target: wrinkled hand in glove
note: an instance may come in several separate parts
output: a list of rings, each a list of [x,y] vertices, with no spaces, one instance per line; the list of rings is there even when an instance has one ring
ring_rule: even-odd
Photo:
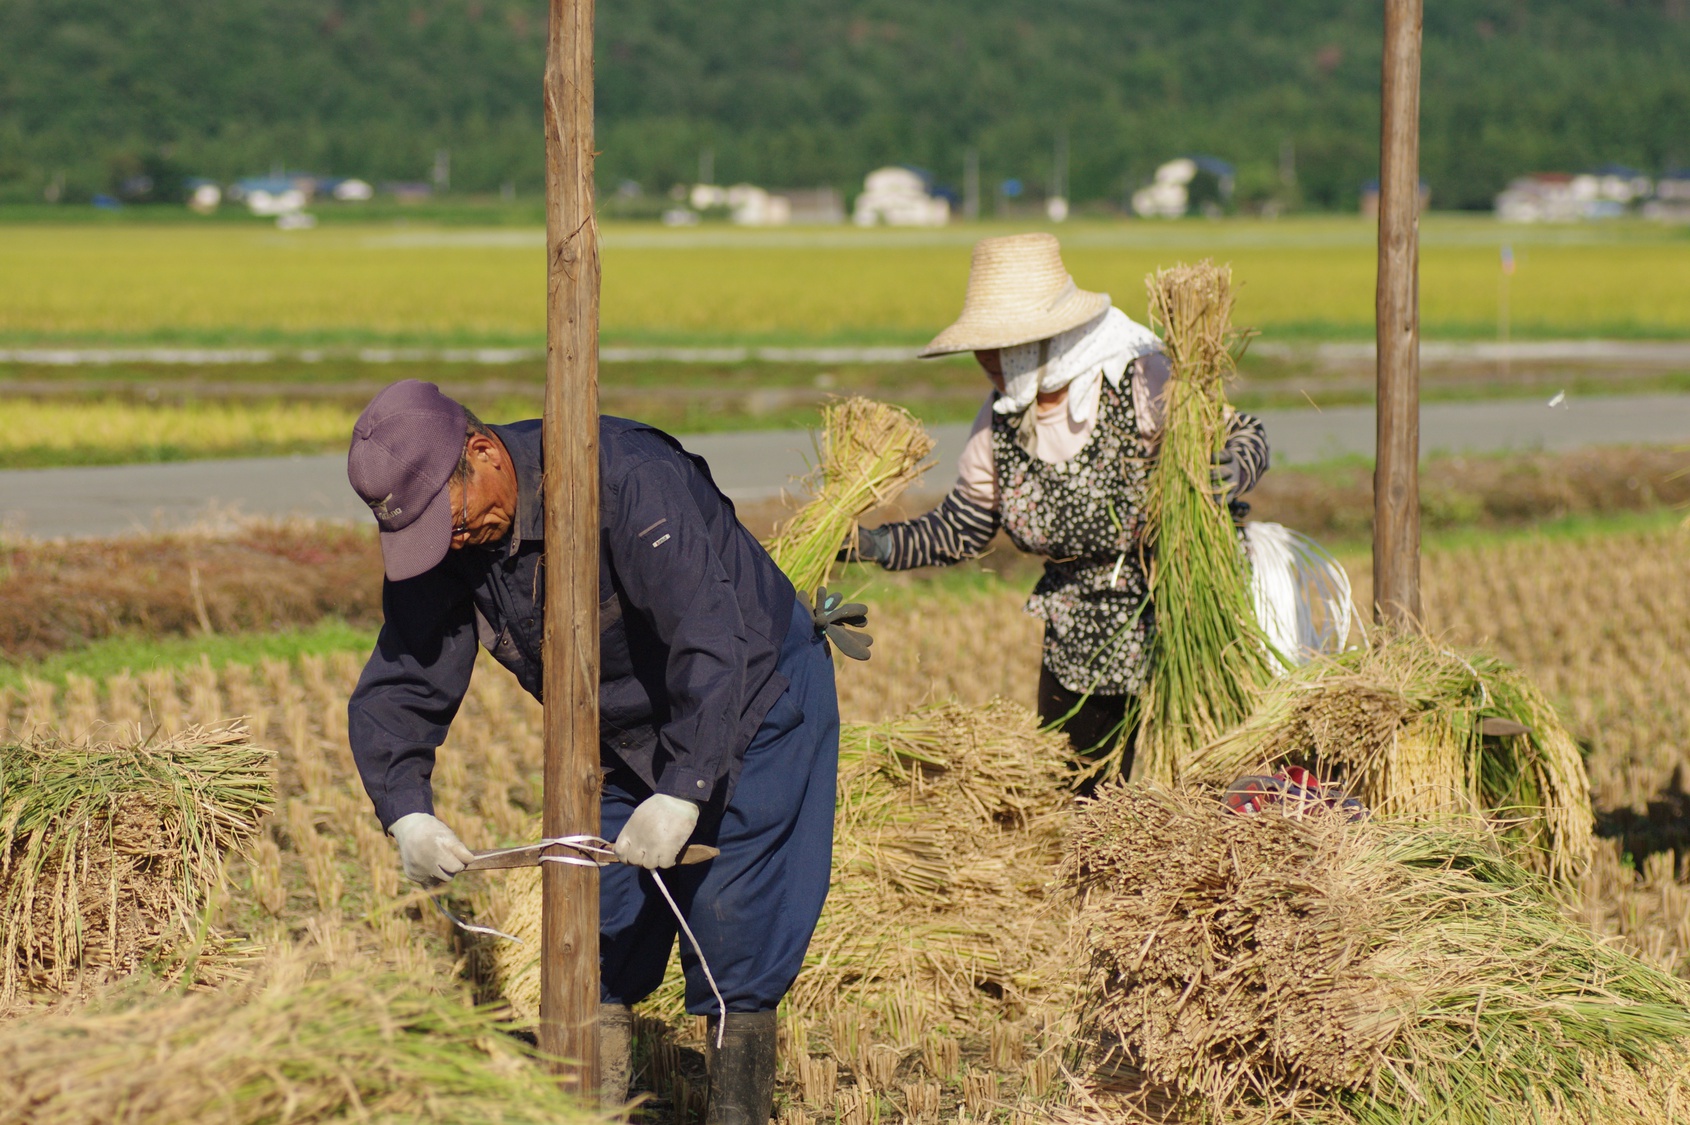
[[[432,815],[421,812],[408,814],[395,821],[388,831],[398,843],[403,869],[408,878],[424,887],[437,886],[449,880],[475,857],[450,827]]]
[[[867,625],[867,606],[860,603],[844,603],[841,595],[829,593],[824,586],[817,590],[813,616],[818,632],[822,632],[841,654],[853,659],[866,661],[870,655],[869,648],[874,640],[863,628]]]
[[[1216,458],[1212,466],[1212,483],[1217,503],[1224,507],[1239,495],[1242,482],[1242,469],[1235,454],[1229,450],[1223,450]]]
[[[858,528],[852,541],[841,547],[836,555],[836,562],[884,562],[889,556],[891,533],[882,528]]]
[[[696,826],[701,806],[694,802],[661,794],[654,794],[638,804],[619,834],[613,846],[616,855],[626,863],[650,869],[670,868],[674,865]]]

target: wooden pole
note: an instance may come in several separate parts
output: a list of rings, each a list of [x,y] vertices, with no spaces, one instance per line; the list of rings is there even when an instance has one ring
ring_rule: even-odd
[[[1386,0],[1382,81],[1382,113],[1376,309],[1377,355],[1377,430],[1373,541],[1374,615],[1376,623],[1416,624],[1420,621],[1418,456],[1419,444],[1418,222],[1420,207],[1418,160],[1422,0]]]
[[[543,85],[547,173],[547,355],[544,421],[545,608],[543,697],[545,745],[543,831],[547,837],[598,832],[600,791],[598,720],[598,589],[599,527],[597,362],[600,277],[593,185],[594,0],[550,0],[549,45]],[[598,1096],[599,926],[598,872],[593,867],[542,863],[543,903],[539,1045],[577,1093],[590,1100]]]

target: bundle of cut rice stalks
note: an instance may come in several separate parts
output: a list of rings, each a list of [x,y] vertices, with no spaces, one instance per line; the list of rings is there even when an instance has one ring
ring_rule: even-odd
[[[1072,803],[1070,759],[1065,738],[1040,731],[1036,716],[1008,702],[996,701],[980,709],[944,704],[877,724],[843,725],[832,882],[827,905],[788,1004],[802,1018],[825,1019],[842,1006],[898,1013],[896,1022],[922,1029],[936,1021],[985,1026],[1008,1008],[1019,1010],[1060,983],[1067,916],[1046,911]],[[539,886],[532,873],[517,873],[485,906],[488,921],[525,941],[496,943],[494,977],[518,1019],[533,1020],[538,1011]],[[673,1020],[682,1014],[680,982],[673,973],[657,999],[657,1012]]]
[[[1093,1000],[1089,1030],[1096,1038],[1092,1096],[1116,1109],[1088,1119],[1134,1119],[1134,1091],[1122,1078],[1173,1089],[1188,1119],[1215,1122],[1287,1120],[1378,1125],[1526,1125],[1671,1120],[1690,1109],[1684,1040],[1690,1033],[1690,985],[1604,944],[1559,912],[1548,884],[1510,860],[1475,826],[1349,821],[1327,812],[1232,814],[1207,797],[1112,785],[1082,817],[1066,870],[1081,900]]]
[[[854,539],[861,515],[891,502],[925,472],[934,442],[918,420],[902,408],[852,396],[824,406],[817,465],[807,482],[812,498],[794,517],[777,527],[766,547],[803,597],[808,598],[827,581],[840,547]]]
[[[1588,778],[1579,749],[1552,706],[1521,673],[1492,656],[1449,650],[1419,632],[1375,635],[1372,646],[1317,660],[1289,673],[1273,685],[1247,723],[1199,751],[1188,764],[1187,779],[1216,785],[1286,764],[1301,765],[1343,787],[1383,817],[1475,815],[1493,821],[1518,861],[1561,882],[1576,879],[1591,855],[1593,820]]]
[[[1206,261],[1159,271],[1148,278],[1151,321],[1163,337],[1173,370],[1166,387],[1163,436],[1149,486],[1150,597],[1156,628],[1149,683],[1144,693],[1139,753],[1145,778],[1165,783],[1180,780],[1188,756],[1247,717],[1259,693],[1281,667],[1256,616],[1243,549],[1228,511],[1216,501],[1212,467],[1226,444],[1229,413],[1223,385],[1234,374],[1245,337],[1231,327],[1231,270]]]
[[[194,727],[168,737],[66,743],[47,733],[0,745],[0,1008],[31,992],[63,993],[91,980],[129,972],[148,963],[163,971],[202,937],[204,908],[223,883],[225,858],[249,845],[274,798],[270,752],[250,744],[244,726],[234,724],[211,729]]]
[[[225,989],[189,995],[108,997],[84,1009],[36,1013],[0,1024],[0,1125],[67,1125],[120,1121],[130,1125],[314,1123],[337,1121],[447,1123],[568,1123],[606,1120],[565,1097],[527,1049],[488,1014],[411,977],[366,965],[329,965],[294,952],[270,959],[257,979]]]

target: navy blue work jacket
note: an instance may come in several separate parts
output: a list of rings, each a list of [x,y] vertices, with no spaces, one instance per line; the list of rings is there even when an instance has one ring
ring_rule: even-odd
[[[636,422],[607,416],[600,419],[600,759],[606,770],[622,763],[656,792],[703,802],[732,790],[747,744],[788,682],[775,665],[794,612],[795,591],[714,484],[707,466],[667,434]],[[383,585],[384,626],[349,703],[349,736],[354,759],[384,828],[410,812],[433,812],[430,778],[436,754],[467,690],[478,647],[484,647],[538,699],[542,692],[543,566],[540,421],[492,427],[512,458],[518,481],[517,513],[510,537],[490,548],[460,548],[423,576]]]

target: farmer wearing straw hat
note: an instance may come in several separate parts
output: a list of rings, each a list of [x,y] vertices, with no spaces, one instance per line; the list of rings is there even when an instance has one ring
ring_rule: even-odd
[[[1100,756],[1121,748],[1123,773],[1131,767],[1134,731],[1128,729],[1128,701],[1145,687],[1153,621],[1141,552],[1150,469],[1157,453],[1164,386],[1171,371],[1158,337],[1111,305],[1109,295],[1079,289],[1064,267],[1055,236],[1037,233],[981,240],[975,247],[961,316],[921,351],[923,358],[972,351],[994,387],[972,425],[952,491],[936,509],[914,520],[861,529],[848,555],[893,570],[954,563],[979,556],[1001,527],[1019,549],[1048,559],[1026,610],[1046,623],[1037,704],[1043,721],[1062,724],[1075,750]],[[1214,472],[1217,499],[1240,517],[1248,508],[1237,499],[1253,487],[1268,465],[1268,446],[1259,420],[1236,413]]]
[[[599,422],[601,830],[623,862],[600,869],[601,1053],[607,1103],[627,1098],[632,1005],[661,985],[678,924],[652,873],[659,869],[703,956],[682,947],[688,1011],[721,1019],[721,1034],[709,1036],[710,1125],[766,1125],[770,1117],[776,1054],[775,1009],[798,973],[829,887],[839,724],[833,670],[822,625],[717,489],[705,464],[660,430],[606,416]],[[354,425],[348,463],[349,482],[377,516],[385,573],[382,632],[349,703],[349,742],[364,785],[412,880],[434,886],[461,872],[472,855],[434,808],[430,774],[464,696],[482,646],[538,698],[542,682],[544,528],[540,421],[487,426],[431,384],[406,379],[381,390]],[[696,866],[675,866],[688,842],[719,848],[717,857]]]

